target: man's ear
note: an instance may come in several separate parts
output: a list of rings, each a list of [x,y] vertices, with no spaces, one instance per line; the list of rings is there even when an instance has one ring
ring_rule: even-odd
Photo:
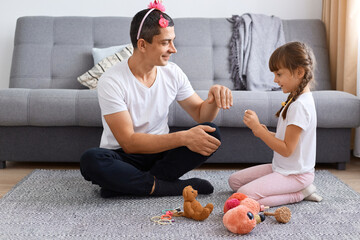
[[[145,40],[141,38],[141,40],[140,38],[137,42],[137,45],[138,51],[139,49],[142,53],[145,49],[146,47],[146,41]]]
[[[305,73],[305,71],[303,67],[298,67],[296,71],[296,74],[298,78],[302,79],[304,77]]]

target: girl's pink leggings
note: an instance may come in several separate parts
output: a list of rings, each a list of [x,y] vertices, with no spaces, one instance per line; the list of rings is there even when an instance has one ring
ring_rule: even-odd
[[[306,173],[286,176],[272,171],[272,164],[264,164],[245,169],[234,173],[230,176],[228,182],[232,190],[245,194],[249,197],[256,200],[263,205],[272,207],[301,201],[305,198],[301,191],[312,183],[314,179],[314,173]]]

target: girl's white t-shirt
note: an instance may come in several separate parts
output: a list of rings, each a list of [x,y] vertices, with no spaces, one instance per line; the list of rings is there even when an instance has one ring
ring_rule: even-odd
[[[117,112],[128,111],[131,117],[133,124],[134,132],[138,133],[159,134],[165,134],[169,133],[168,121],[169,107],[174,100],[181,101],[186,99],[195,93],[185,73],[174,63],[170,62],[165,66],[157,66],[157,72],[155,81],[150,89],[138,81],[132,73],[128,65],[128,61],[124,61],[117,64],[103,74],[99,80],[97,89],[99,102],[101,110],[103,129],[101,140],[100,147],[110,149],[117,149],[121,147],[115,138],[104,118],[104,115],[112,114]]]
[[[285,120],[282,118],[281,113],[278,121],[275,137],[284,141],[285,135],[286,127],[290,125],[295,125],[301,128],[302,130],[299,141],[292,155],[288,157],[284,157],[276,152],[274,151],[272,166],[274,172],[278,172],[284,175],[305,173],[310,172],[314,172],[316,157],[316,136],[317,118],[314,100],[311,91],[300,95],[297,100],[290,105],[288,109],[287,115]]]

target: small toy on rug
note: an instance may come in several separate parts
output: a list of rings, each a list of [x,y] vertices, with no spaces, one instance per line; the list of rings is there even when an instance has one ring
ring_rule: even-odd
[[[184,205],[183,204],[184,210],[183,216],[189,218],[199,221],[202,221],[208,218],[211,213],[213,209],[213,204],[209,203],[204,207],[194,198],[196,198],[198,194],[197,190],[193,189],[191,185],[184,187],[183,191]]]
[[[263,213],[267,216],[275,216],[275,218],[278,222],[283,223],[288,223],[290,221],[291,217],[291,212],[289,208],[285,207],[281,207],[277,209],[276,209],[274,213],[266,212]]]
[[[183,215],[183,211],[182,213],[180,207],[177,208],[173,209],[168,209],[162,210],[163,215],[159,216],[155,216],[151,217],[151,221],[152,221],[158,224],[162,225],[166,225],[171,224],[176,221],[172,218],[175,217],[179,217]]]
[[[166,225],[171,224],[175,221],[171,218],[173,217],[169,215],[163,215],[161,216],[155,216],[151,218],[151,221],[160,225]]]
[[[261,222],[265,220],[265,216],[259,212],[265,208],[257,202],[257,201],[247,197],[247,195],[240,193],[235,193],[229,197],[226,201],[224,205],[224,210],[223,223],[226,228],[230,231],[234,233],[241,234],[246,234],[251,232],[255,228],[256,224]]]

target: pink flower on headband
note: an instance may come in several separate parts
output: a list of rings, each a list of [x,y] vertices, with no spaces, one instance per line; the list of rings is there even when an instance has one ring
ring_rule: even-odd
[[[168,25],[169,21],[165,19],[162,15],[160,15],[159,24],[161,28],[166,28]]]
[[[165,12],[165,8],[163,4],[162,4],[160,0],[154,0],[154,2],[151,2],[148,6],[149,10],[150,9],[154,8],[160,10],[161,12]]]

